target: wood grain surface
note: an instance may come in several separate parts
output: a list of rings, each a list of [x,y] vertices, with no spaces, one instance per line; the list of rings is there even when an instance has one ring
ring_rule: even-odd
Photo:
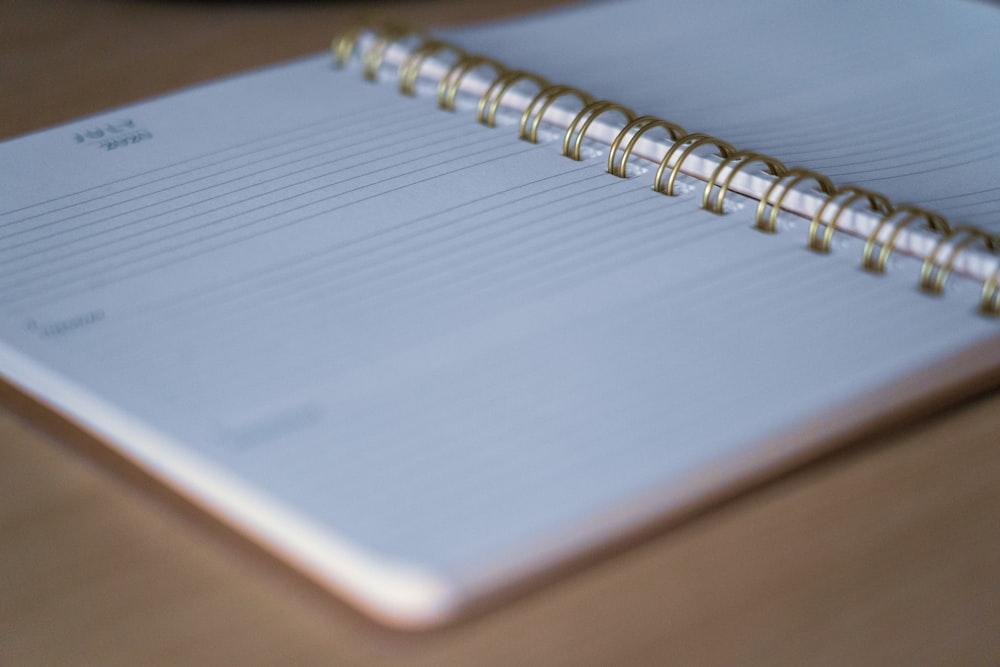
[[[604,665],[608,664],[691,665],[1000,665],[1000,392],[984,393],[946,410],[933,409],[912,423],[869,436],[823,459],[688,519],[653,539],[558,579],[463,624],[426,634],[404,634],[380,628],[212,526],[86,453],[74,429],[6,391],[0,393],[0,665]],[[324,49],[331,35],[371,4],[4,0],[0,7],[0,137],[6,138],[207,79]],[[391,15],[429,25],[491,19],[527,11],[539,3],[511,0],[502,3],[400,2],[377,6]]]

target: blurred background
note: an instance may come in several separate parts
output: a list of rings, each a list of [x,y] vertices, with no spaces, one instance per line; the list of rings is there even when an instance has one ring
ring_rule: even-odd
[[[459,0],[372,2],[284,2],[276,1],[212,2],[133,0],[3,0],[0,9],[0,138],[6,138],[216,77],[324,50],[334,33],[363,15],[383,15],[424,27],[465,24],[513,16],[533,10],[570,3],[566,0],[505,0],[501,2],[467,2]]]

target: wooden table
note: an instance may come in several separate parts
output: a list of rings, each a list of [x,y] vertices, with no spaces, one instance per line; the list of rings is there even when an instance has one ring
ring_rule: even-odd
[[[0,665],[80,664],[293,665],[596,664],[873,664],[1000,665],[1000,391],[981,395],[945,410],[929,410],[920,420],[879,433],[780,479],[703,512],[638,546],[567,575],[469,622],[434,633],[407,635],[379,628],[163,497],[149,493],[84,452],[78,431],[22,400],[8,388],[0,391]],[[206,79],[320,50],[361,6],[348,4],[213,3],[92,0],[8,0],[0,5],[0,137],[8,137]],[[387,12],[425,24],[464,22],[523,12],[537,3],[519,0],[481,6],[456,1],[387,3]]]

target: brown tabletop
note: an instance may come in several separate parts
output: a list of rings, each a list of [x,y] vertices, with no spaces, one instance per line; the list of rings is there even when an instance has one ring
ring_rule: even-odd
[[[371,665],[516,664],[669,664],[1000,665],[1000,392],[977,395],[945,410],[926,408],[919,420],[884,428],[836,453],[694,516],[647,540],[546,582],[463,624],[421,635],[381,629],[173,501],[105,462],[83,433],[7,388],[0,388],[0,664]],[[6,138],[200,81],[324,49],[333,33],[371,4],[74,0],[5,0],[0,6],[0,137]],[[522,0],[475,4],[455,1],[385,3],[386,14],[424,24],[461,23],[521,13],[541,4]]]

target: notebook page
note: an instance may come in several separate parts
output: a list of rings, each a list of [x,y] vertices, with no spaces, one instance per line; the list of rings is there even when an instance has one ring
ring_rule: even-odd
[[[971,224],[1000,233],[1000,153],[991,139],[1000,131],[1000,68],[996,67],[1000,27],[1000,9],[987,3],[934,1],[877,3],[849,2],[800,3],[784,0],[750,4],[729,0],[707,3],[663,3],[650,0],[596,3],[502,24],[445,32],[445,37],[516,67],[538,72],[553,81],[577,86],[595,95],[681,124],[690,131],[708,132],[741,148],[764,152],[792,165],[814,169],[843,184],[853,183],[885,193],[892,201],[914,203],[942,213],[956,225]]]
[[[127,455],[276,548],[371,611],[395,622],[418,623],[447,616],[470,599],[718,489],[711,473],[798,424],[996,334],[996,323],[977,315],[961,289],[943,300],[918,293],[903,272],[876,278],[858,271],[848,252],[819,260],[788,238],[753,234],[739,215],[718,217],[700,211],[695,196],[663,197],[641,180],[608,177],[599,154],[579,163],[560,156],[558,144],[533,145],[436,108],[430,99],[405,99],[390,85],[365,85],[356,71],[333,71],[324,56],[210,84],[0,144],[4,175],[0,233],[0,373],[105,434]],[[732,473],[732,480],[754,473],[753,466]]]

